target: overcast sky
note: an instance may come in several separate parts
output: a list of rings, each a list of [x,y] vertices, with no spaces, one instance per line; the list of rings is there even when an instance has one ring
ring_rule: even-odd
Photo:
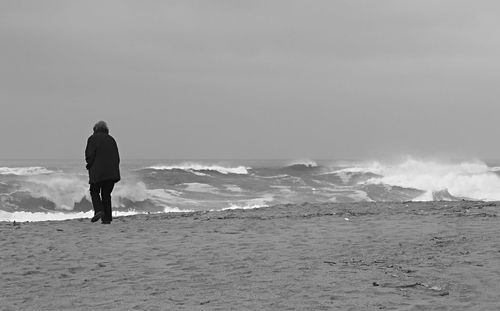
[[[0,8],[0,158],[82,158],[86,140],[94,123],[101,119],[108,121],[112,135],[116,138],[123,158],[321,158],[325,159],[369,158],[400,154],[430,155],[444,153],[485,158],[500,158],[500,1],[381,0],[309,1],[274,0],[180,1],[38,1],[1,0]]]

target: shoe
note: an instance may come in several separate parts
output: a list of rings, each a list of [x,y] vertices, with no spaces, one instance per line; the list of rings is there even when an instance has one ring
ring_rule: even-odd
[[[112,222],[110,221],[103,221],[100,223],[105,224],[109,224]]]
[[[98,212],[92,217],[91,221],[92,223],[97,222],[100,218],[101,220],[102,214],[102,212]]]

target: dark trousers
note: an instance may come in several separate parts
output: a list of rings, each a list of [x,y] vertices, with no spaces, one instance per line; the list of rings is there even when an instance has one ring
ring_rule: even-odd
[[[102,211],[102,218],[101,216],[102,221],[112,221],[111,197],[111,193],[113,190],[115,182],[113,181],[104,181],[90,184],[90,192],[93,206],[95,214]]]

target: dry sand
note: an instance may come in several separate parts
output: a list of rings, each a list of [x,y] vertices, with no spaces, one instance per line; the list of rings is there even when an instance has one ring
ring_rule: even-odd
[[[20,224],[0,223],[1,310],[500,310],[500,223],[497,204],[476,202],[434,203],[380,203],[283,206],[255,210],[181,214],[142,215],[116,218],[111,225],[91,224],[88,219]]]

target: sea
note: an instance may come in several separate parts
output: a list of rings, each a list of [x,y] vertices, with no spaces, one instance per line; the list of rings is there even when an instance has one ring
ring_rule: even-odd
[[[123,160],[121,164],[122,180],[116,185],[112,195],[113,216],[153,213],[205,211],[218,211],[232,209],[255,209],[281,204],[326,203],[433,201],[452,201],[465,200],[500,201],[500,161],[421,159],[406,157],[396,161],[312,160],[308,159],[298,160]],[[37,221],[91,218],[93,214],[89,191],[88,176],[83,160],[0,160],[0,221]]]

